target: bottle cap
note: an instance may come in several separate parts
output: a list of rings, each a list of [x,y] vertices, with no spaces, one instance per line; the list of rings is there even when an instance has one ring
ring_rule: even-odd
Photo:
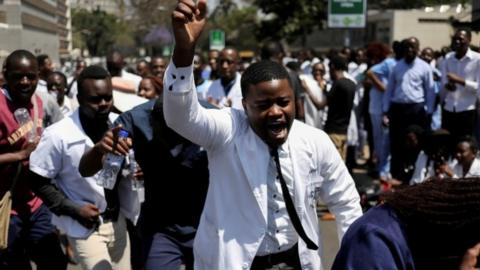
[[[118,136],[120,138],[127,138],[129,134],[128,131],[122,129],[122,130],[119,131]]]

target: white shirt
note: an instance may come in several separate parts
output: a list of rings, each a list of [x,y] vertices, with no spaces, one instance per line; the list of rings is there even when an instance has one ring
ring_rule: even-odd
[[[304,103],[304,107],[305,123],[316,128],[323,129],[324,124],[326,119],[326,115],[325,110],[319,110],[317,109],[308,95],[305,95]],[[317,99],[322,100],[324,97],[323,93],[318,84],[313,78],[312,75],[304,75],[300,75],[300,79],[304,80],[312,93]]]
[[[37,84],[35,92],[38,94],[39,93],[48,93],[48,90],[46,81],[42,79],[39,79]]]
[[[135,86],[135,90],[138,91],[140,83],[142,79],[143,78],[135,74],[127,72],[128,71],[122,70],[121,73],[120,77],[124,79],[125,79],[129,80],[133,82]]]
[[[268,206],[267,221],[267,231],[257,253],[257,256],[262,256],[282,252],[289,249],[298,242],[299,237],[289,217],[286,207],[285,201],[282,192],[280,180],[279,180],[276,166],[274,158],[271,156],[268,170],[267,183],[267,194],[268,198],[267,202]],[[294,201],[293,180],[291,157],[289,153],[288,146],[285,144],[278,148],[279,159],[281,166],[282,175],[287,185],[292,201]]]
[[[415,165],[415,169],[412,175],[412,177],[410,181],[410,185],[418,184],[423,182],[429,178],[434,177],[435,175],[434,160],[430,160],[430,162],[429,163],[428,157],[422,149],[419,154],[416,161]],[[450,159],[447,163],[450,168],[451,168],[455,167],[457,163],[457,159]]]
[[[359,77],[359,75],[361,75],[368,69],[368,65],[365,63],[361,63],[359,66],[358,64],[354,62],[350,62],[348,65],[348,72],[351,77],[354,78],[356,83],[358,83]]]
[[[79,172],[78,167],[82,156],[87,149],[91,148],[95,145],[85,133],[81,125],[78,110],[70,116],[48,127],[43,133],[40,141],[36,149],[32,153],[30,157],[30,170],[43,177],[55,180],[58,187],[70,200],[79,205],[90,203],[99,208],[100,212],[104,211],[107,205],[104,195],[104,188],[96,184],[96,176],[83,178]],[[59,216],[52,214],[52,223],[69,236],[79,238],[86,238],[92,233],[94,229],[88,229],[69,216]]]
[[[65,117],[66,117],[71,114],[74,110],[75,109],[73,103],[72,105],[71,99],[67,96],[65,96],[63,105],[61,107],[60,105],[60,110],[64,116]]]
[[[466,175],[463,175],[463,168],[461,164],[457,163],[453,168],[454,175],[453,178],[470,177],[479,177],[480,175],[480,160],[479,158],[475,158],[469,170]]]
[[[470,110],[474,110],[478,92],[479,84],[478,84],[480,73],[480,54],[468,49],[466,55],[461,59],[457,59],[455,56],[455,52],[450,52],[446,57],[441,66],[443,94],[445,96],[444,100],[445,102],[444,109],[451,112],[460,112]],[[454,91],[449,91],[443,88],[448,81],[446,73],[453,73],[465,79],[465,87],[459,84],[455,84],[456,90]]]
[[[70,86],[70,90],[68,94],[68,97],[74,99],[76,99],[77,93],[78,93],[77,82],[76,78],[72,76],[67,79],[67,87]]]
[[[212,81],[208,79],[204,79],[203,83],[199,85],[196,86],[198,97],[200,99],[207,101],[207,92],[212,83]]]
[[[242,100],[241,85],[240,86],[241,77],[240,73],[237,73],[235,79],[234,83],[229,92],[228,95],[225,95],[224,87],[221,83],[221,79],[218,79],[212,82],[205,95],[204,99],[207,100],[210,98],[212,98],[218,101],[218,106],[221,108],[227,107],[228,101],[230,98],[231,102],[231,107],[236,109],[243,110]]]

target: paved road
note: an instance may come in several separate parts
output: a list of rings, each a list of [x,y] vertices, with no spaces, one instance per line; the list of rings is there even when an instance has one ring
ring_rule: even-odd
[[[320,225],[323,238],[324,253],[322,257],[323,264],[325,269],[331,269],[332,264],[339,247],[336,230],[336,226],[334,221],[320,221]],[[74,265],[69,264],[68,269],[66,270],[82,270],[80,266]],[[33,270],[37,270],[34,264],[33,266]]]
[[[320,225],[323,241],[323,254],[322,258],[324,269],[331,269],[332,264],[336,254],[338,252],[339,246],[336,229],[336,225],[335,221],[320,221]],[[362,170],[354,170],[354,174],[353,176],[358,186],[362,186],[367,185],[371,182],[371,178],[366,175],[366,171]],[[77,265],[69,265],[68,270],[81,270],[81,268]],[[33,270],[36,270],[35,266]]]
[[[323,264],[325,269],[330,269],[334,259],[339,247],[336,230],[336,226],[334,221],[320,221],[320,225],[323,238],[324,255],[322,257]],[[70,265],[68,266],[68,270],[83,270],[77,265]],[[32,268],[35,270],[37,269],[34,267]]]

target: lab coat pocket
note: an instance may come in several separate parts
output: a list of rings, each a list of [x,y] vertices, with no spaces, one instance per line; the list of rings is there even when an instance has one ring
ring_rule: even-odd
[[[323,178],[319,175],[317,170],[315,169],[314,169],[309,172],[308,178],[308,182],[306,192],[307,192],[306,197],[308,201],[308,205],[312,208],[316,208],[317,203],[321,198],[321,187],[323,182]]]

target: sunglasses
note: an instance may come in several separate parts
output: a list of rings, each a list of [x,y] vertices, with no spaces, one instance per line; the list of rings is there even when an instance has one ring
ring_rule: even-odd
[[[113,96],[111,95],[100,95],[98,96],[88,96],[84,97],[87,102],[97,104],[101,103],[102,100],[107,101],[105,102],[110,102],[113,98]]]

